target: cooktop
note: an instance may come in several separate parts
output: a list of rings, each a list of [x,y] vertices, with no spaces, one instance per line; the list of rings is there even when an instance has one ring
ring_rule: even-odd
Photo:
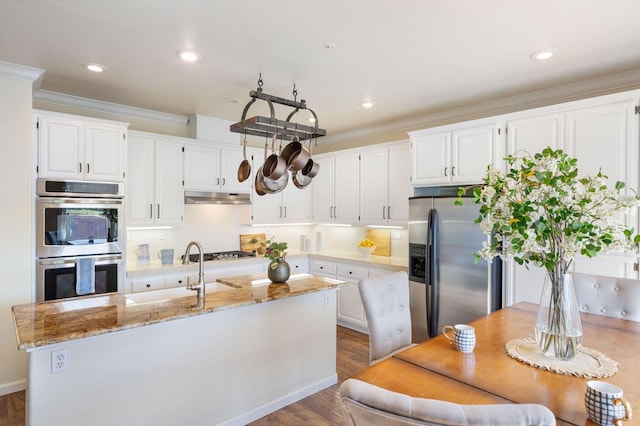
[[[256,252],[236,251],[226,251],[224,252],[203,253],[203,257],[204,261],[221,260],[226,260],[237,259],[247,257],[256,257]],[[190,254],[188,259],[192,262],[199,262],[199,254]]]

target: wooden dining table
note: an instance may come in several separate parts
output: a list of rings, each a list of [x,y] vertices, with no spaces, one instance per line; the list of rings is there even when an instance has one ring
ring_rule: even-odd
[[[469,354],[458,352],[441,334],[357,373],[352,377],[386,389],[417,397],[436,399],[465,404],[520,403],[537,403],[547,406],[555,415],[559,425],[595,425],[588,418],[584,402],[587,380],[602,380],[616,385],[622,389],[636,416],[629,424],[640,424],[640,323],[636,322],[590,314],[581,314],[584,338],[583,347],[594,349],[601,352],[618,363],[618,371],[612,377],[592,379],[561,374],[533,367],[509,356],[505,347],[507,342],[515,338],[532,337],[538,305],[527,303],[518,303],[483,317],[471,323],[475,327],[477,341],[474,351]]]

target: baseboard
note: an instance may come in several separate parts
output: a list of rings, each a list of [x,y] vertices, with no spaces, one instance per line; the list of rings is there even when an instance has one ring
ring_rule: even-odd
[[[24,390],[26,389],[26,378],[25,380],[21,380],[12,382],[4,383],[0,384],[0,395],[4,395]]]
[[[289,394],[267,403],[254,409],[220,423],[220,425],[229,426],[240,426],[245,425],[275,411],[276,411],[313,394],[329,387],[337,383],[337,374],[334,374],[322,380],[314,383],[306,387],[297,390]]]

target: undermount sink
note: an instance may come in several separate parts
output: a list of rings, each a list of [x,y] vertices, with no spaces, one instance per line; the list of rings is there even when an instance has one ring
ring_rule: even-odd
[[[196,292],[191,290],[186,289],[186,287],[179,287],[175,288],[166,289],[144,292],[134,293],[125,295],[127,305],[154,302],[168,300],[181,297],[190,297],[188,296],[196,297]],[[206,293],[211,293],[215,292],[232,290],[234,287],[216,282],[206,283]]]

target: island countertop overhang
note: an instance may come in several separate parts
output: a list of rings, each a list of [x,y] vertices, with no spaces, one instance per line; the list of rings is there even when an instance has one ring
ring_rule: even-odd
[[[18,344],[18,349],[28,351],[36,348],[135,328],[185,318],[298,296],[304,294],[334,289],[347,283],[343,281],[306,274],[295,274],[284,284],[271,284],[264,274],[242,276],[222,278],[217,281],[232,287],[228,290],[207,293],[203,305],[198,304],[195,296],[179,297],[141,303],[132,302],[127,296],[120,294],[97,295],[63,300],[13,306],[12,311]]]

